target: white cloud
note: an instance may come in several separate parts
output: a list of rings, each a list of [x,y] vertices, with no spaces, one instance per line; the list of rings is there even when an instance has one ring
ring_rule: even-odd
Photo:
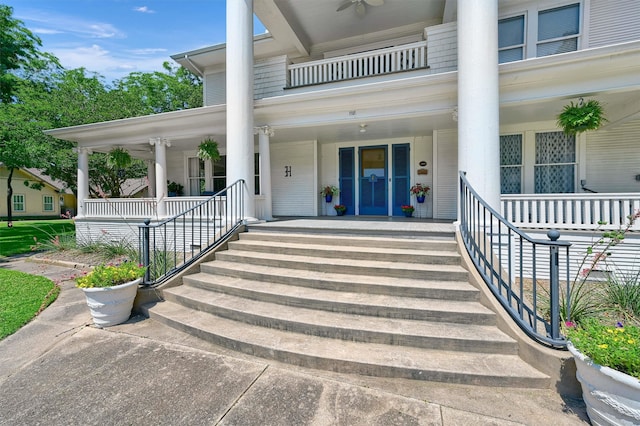
[[[130,53],[137,55],[152,55],[158,53],[164,53],[168,51],[167,49],[163,48],[145,48],[143,49],[139,49],[129,50]]]
[[[41,34],[70,34],[85,38],[112,38],[119,39],[126,38],[126,34],[115,26],[109,23],[91,21],[79,16],[75,16],[41,11],[30,11],[30,14],[22,15],[18,18],[28,23],[32,22],[37,24],[37,31]]]
[[[132,10],[143,13],[148,13],[153,14],[151,13],[156,13],[155,11],[150,9],[146,6],[140,6],[142,7],[137,7]]]
[[[62,32],[63,31],[53,29],[45,28],[33,28],[35,29],[31,29],[32,33],[37,34],[44,34],[48,35],[61,34]]]

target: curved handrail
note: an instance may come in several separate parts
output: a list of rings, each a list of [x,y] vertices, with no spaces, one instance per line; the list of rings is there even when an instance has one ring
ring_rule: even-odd
[[[553,230],[548,233],[550,240],[533,239],[509,222],[493,208],[487,204],[471,186],[466,177],[464,171],[460,171],[460,232],[466,248],[477,270],[493,294],[521,329],[529,336],[540,343],[556,348],[566,348],[566,341],[560,333],[560,316],[561,304],[565,303],[569,312],[570,301],[569,248],[572,244],[567,241],[558,241],[559,233]],[[566,286],[565,300],[561,302],[560,291],[560,270],[566,267],[566,276],[563,280]],[[539,259],[539,247],[549,248],[547,269]],[[548,296],[548,304],[543,296],[546,292]],[[544,286],[548,281],[548,291]]]
[[[244,180],[241,179],[177,215],[154,223],[150,219],[146,219],[143,224],[139,225],[140,231],[139,251],[141,255],[141,262],[147,269],[143,282],[146,286],[158,284],[174,276],[192,264],[222,242],[242,224],[244,219]]]

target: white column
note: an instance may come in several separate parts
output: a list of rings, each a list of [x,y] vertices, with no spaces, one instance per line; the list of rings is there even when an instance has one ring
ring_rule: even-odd
[[[247,220],[251,220],[255,217],[254,174],[253,89],[253,0],[227,0],[226,19],[227,34],[226,57],[227,137],[227,184],[230,185],[242,178],[245,182],[244,193],[244,215]]]
[[[92,151],[88,148],[79,147],[75,150],[78,155],[77,182],[77,207],[76,218],[81,218],[86,217],[85,200],[89,198],[89,165],[88,156]]]
[[[164,200],[167,196],[166,148],[171,146],[170,142],[161,138],[150,138],[149,143],[155,147],[155,184],[157,208],[157,213],[158,217],[162,218],[166,217],[166,208]]]
[[[498,65],[498,0],[458,0],[457,14],[458,30],[458,168],[467,172],[467,177],[470,183],[487,203],[500,212],[499,84]]]
[[[272,206],[271,183],[270,150],[270,137],[274,136],[274,131],[268,126],[263,126],[256,129],[259,137],[260,170],[261,186],[260,184],[261,193],[264,197],[264,216],[260,219],[268,220],[272,220]]]
[[[156,191],[156,181],[155,166],[155,162],[151,160],[147,160],[147,170],[148,192],[148,197],[155,197],[157,192]]]

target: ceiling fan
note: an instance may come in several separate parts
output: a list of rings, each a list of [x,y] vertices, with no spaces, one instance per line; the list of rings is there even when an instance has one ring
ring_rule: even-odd
[[[384,0],[345,0],[337,9],[338,12],[346,9],[355,4],[355,8],[357,15],[362,16],[366,13],[366,5],[371,6],[379,6],[384,4]]]

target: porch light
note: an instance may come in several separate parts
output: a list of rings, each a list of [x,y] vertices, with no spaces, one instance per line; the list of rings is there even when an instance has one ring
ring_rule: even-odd
[[[359,132],[361,133],[365,133],[366,131],[367,124],[362,123],[361,125],[360,123],[360,128]]]

